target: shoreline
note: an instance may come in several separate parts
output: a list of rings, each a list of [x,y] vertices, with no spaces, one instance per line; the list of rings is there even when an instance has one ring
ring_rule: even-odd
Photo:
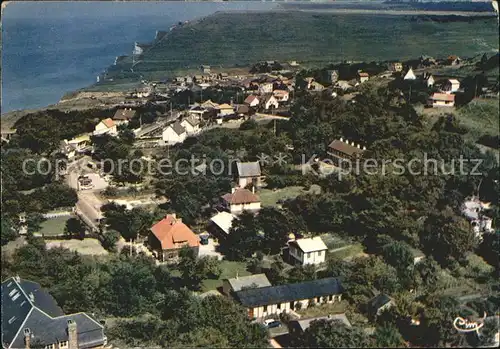
[[[250,13],[254,14],[263,13],[288,13],[292,12],[307,13],[317,13],[337,15],[364,15],[387,16],[431,16],[436,17],[447,16],[470,17],[474,19],[498,17],[495,12],[463,11],[433,11],[405,9],[366,9],[338,8],[316,9],[286,8],[280,7],[278,2],[278,7],[270,10],[223,10],[217,11],[209,15],[195,18],[184,24],[186,26],[191,26],[213,16],[223,13],[227,14],[244,13]],[[63,107],[64,97],[72,93],[77,94],[86,90],[95,85],[95,83],[70,91],[66,91],[57,102],[40,107],[14,110],[8,111],[0,115],[2,122],[2,129],[9,128],[5,124],[13,125],[12,119],[17,120],[24,115],[50,109],[86,109],[81,107]],[[153,39],[147,44],[157,43],[167,39],[171,34],[170,29],[166,34],[158,40]],[[108,65],[104,72],[112,65]],[[175,28],[171,30],[176,30],[179,28]],[[96,106],[88,106],[91,108]]]

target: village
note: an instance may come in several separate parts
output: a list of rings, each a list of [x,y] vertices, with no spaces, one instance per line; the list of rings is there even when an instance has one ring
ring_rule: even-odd
[[[358,241],[351,241],[335,233],[311,234],[307,231],[290,233],[277,252],[251,255],[260,267],[254,268],[243,258],[238,261],[227,259],[233,239],[231,235],[238,233],[238,221],[245,221],[269,207],[280,211],[282,201],[306,193],[312,195],[323,188],[291,186],[268,188],[264,161],[236,161],[230,190],[206,204],[213,214],[207,221],[188,224],[180,212],[171,212],[140,230],[146,233],[119,236],[111,248],[100,245],[109,229],[112,209],[130,216],[135,209],[153,212],[159,205],[167,204],[176,199],[160,195],[150,186],[152,177],[147,175],[136,181],[121,180],[106,170],[99,152],[108,147],[99,145],[103,138],[107,143],[129,134],[131,149],[143,163],[156,163],[161,161],[160,155],[169,154],[184,143],[195,144],[198,136],[215,129],[243,130],[247,127],[266,126],[276,134],[277,124],[289,121],[297,90],[355,104],[356,97],[368,87],[397,86],[408,103],[419,106],[423,114],[437,118],[455,110],[457,106],[469,103],[465,95],[470,94],[470,82],[453,75],[465,62],[453,55],[441,60],[423,56],[407,64],[400,62],[387,62],[358,69],[356,63],[346,61],[340,69],[305,70],[295,61],[282,64],[274,61],[261,62],[253,66],[250,73],[239,72],[235,75],[203,64],[194,75],[179,76],[162,81],[142,81],[142,88],[126,92],[122,101],[99,98],[106,108],[113,108],[113,115],[99,120],[92,131],[61,141],[57,151],[67,163],[61,171],[61,180],[77,192],[77,205],[45,212],[45,228],[33,234],[47,240],[47,248],[65,247],[86,255],[101,255],[122,251],[131,255],[142,254],[154,258],[156,264],[176,268],[188,249],[197,258],[210,258],[218,261],[220,270],[217,277],[203,281],[201,289],[193,293],[198,297],[216,296],[229,298],[244,308],[248,318],[263,325],[269,331],[271,347],[287,347],[290,336],[301,336],[315,320],[336,320],[350,328],[353,321],[369,336],[375,332],[374,322],[388,309],[397,306],[397,300],[386,292],[374,289],[362,312],[353,312],[351,305],[343,299],[346,280],[336,277],[327,277],[291,283],[272,283],[262,270],[272,270],[271,265],[280,261],[284,273],[298,267],[318,275],[327,269],[328,260],[350,261],[369,256]],[[343,161],[357,161],[371,148],[342,136],[330,139],[327,151],[320,154],[319,163],[329,163],[341,171]],[[493,219],[484,214],[491,206],[474,195],[463,202],[462,215],[469,222],[471,239],[494,233]],[[486,79],[478,84],[477,80],[473,81],[472,99],[498,99],[498,82]],[[14,278],[7,280],[12,303],[18,294],[35,309],[44,308],[23,294],[28,293],[26,281]],[[83,239],[66,238],[63,225],[71,218],[78,220],[85,230]],[[93,339],[105,346],[107,342],[102,323],[85,322],[97,337]],[[78,340],[71,332],[73,315],[63,315],[70,320],[59,325],[70,333],[69,348],[76,348]],[[415,267],[427,258],[421,250],[413,249],[411,259]],[[2,130],[2,140],[8,143],[16,133],[16,129]],[[423,320],[418,315],[408,314],[410,326],[418,327]],[[10,341],[16,344],[31,333],[25,331]],[[27,233],[26,218],[24,214],[20,218],[22,232]],[[69,342],[61,343],[46,348],[66,348]],[[446,74],[434,73],[447,67]]]

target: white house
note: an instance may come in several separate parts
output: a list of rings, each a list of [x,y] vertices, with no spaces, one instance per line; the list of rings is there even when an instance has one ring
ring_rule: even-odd
[[[410,67],[406,73],[403,79],[406,80],[416,80],[416,77],[411,67]]]
[[[359,72],[358,75],[358,82],[361,83],[362,83],[369,80],[369,74],[365,72]]]
[[[446,93],[453,93],[459,90],[460,86],[460,82],[456,79],[448,79],[444,85],[443,86],[442,91]]]
[[[261,207],[261,202],[259,196],[254,193],[254,192],[244,188],[232,188],[231,193],[225,194],[222,198],[225,206],[231,214],[239,214],[245,211],[258,212]]]
[[[470,223],[473,231],[475,233],[476,237],[481,238],[483,233],[490,233],[494,231],[492,227],[493,220],[489,216],[484,215],[483,211],[489,209],[490,205],[489,203],[485,203],[474,197],[467,200],[463,203],[462,210],[463,215],[465,216]]]
[[[259,85],[258,92],[261,94],[265,94],[274,92],[273,91],[273,83],[263,83]]]
[[[69,145],[70,145],[74,146],[76,151],[78,152],[83,150],[91,145],[91,142],[89,134],[84,134],[79,136],[78,136],[71,139],[67,141]]]
[[[110,118],[107,118],[102,120],[96,125],[94,130],[93,135],[102,135],[104,134],[117,135],[117,126],[114,121]]]
[[[228,104],[224,103],[224,104],[219,105],[218,110],[219,108],[219,116],[223,116],[230,115],[234,114],[234,110],[233,106],[232,106]]]
[[[306,238],[302,239],[292,240],[288,242],[289,249],[289,253],[290,257],[294,260],[296,264],[304,265],[311,264],[317,265],[325,262],[326,253],[328,249],[320,237],[315,237],[313,238]]]
[[[197,134],[200,130],[200,125],[199,127],[200,122],[197,118],[190,116],[190,117],[183,119],[180,124],[186,131],[188,135],[192,135]]]
[[[433,86],[435,82],[434,78],[432,74],[430,74],[426,76],[425,75],[424,79],[427,85],[427,87],[431,87]]]
[[[258,188],[261,186],[261,171],[260,164],[257,160],[256,162],[238,162],[237,165],[238,179],[237,177],[238,187],[244,188],[250,184]]]
[[[260,103],[260,102],[259,98],[255,95],[249,95],[243,102],[251,107],[255,107],[259,105]]]
[[[455,99],[455,95],[453,94],[441,93],[434,93],[429,99],[427,104],[433,107],[453,107],[454,105]]]
[[[274,90],[273,92],[273,96],[277,99],[279,103],[286,102],[289,100],[289,91],[285,90]]]
[[[336,278],[324,278],[315,280],[297,283],[263,287],[249,288],[244,288],[239,291],[233,292],[233,298],[239,303],[246,308],[249,318],[261,319],[273,315],[277,315],[295,310],[304,309],[313,304],[318,305],[337,301],[341,301],[341,296],[344,290],[340,280]]]
[[[165,145],[171,145],[182,142],[186,139],[187,135],[186,129],[177,121],[176,122],[168,126],[163,130],[162,135],[162,143]]]
[[[264,109],[268,110],[271,108],[278,108],[279,104],[278,100],[271,94],[266,96],[265,97],[262,102]]]
[[[241,290],[246,288],[250,288],[267,287],[272,286],[265,274],[256,274],[252,275],[239,277],[237,274],[235,278],[225,279],[223,281],[223,285],[222,287],[223,293],[230,297],[233,292],[237,292]]]

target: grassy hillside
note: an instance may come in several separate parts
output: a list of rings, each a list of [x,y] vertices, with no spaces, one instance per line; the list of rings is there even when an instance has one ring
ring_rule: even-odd
[[[468,22],[453,22],[439,23],[424,17],[408,16],[346,14],[310,13],[295,11],[276,11],[272,12],[219,13],[185,25],[171,32],[145,54],[141,62],[135,66],[134,71],[147,77],[162,76],[176,70],[194,68],[200,64],[231,66],[250,64],[260,60],[296,60],[310,64],[318,65],[341,60],[360,60],[369,61],[417,57],[423,54],[434,56],[445,56],[451,54],[462,56],[473,56],[481,52],[498,50],[498,30],[496,19],[479,19]],[[113,78],[138,76],[136,74],[125,74],[119,72],[130,72],[130,61],[125,60],[123,64],[111,68],[110,72]]]

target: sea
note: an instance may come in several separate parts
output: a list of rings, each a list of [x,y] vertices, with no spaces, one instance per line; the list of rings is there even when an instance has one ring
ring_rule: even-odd
[[[274,8],[276,4],[272,2],[156,2],[57,2],[32,1],[28,2],[12,2],[6,5],[2,12],[2,62],[1,71],[2,77],[1,114],[14,110],[38,108],[57,103],[66,92],[77,90],[96,82],[96,77],[112,64],[118,55],[131,55],[135,42],[148,42],[153,40],[157,30],[168,30],[170,26],[180,21],[186,21],[209,15],[218,11],[245,10],[265,10]]]

